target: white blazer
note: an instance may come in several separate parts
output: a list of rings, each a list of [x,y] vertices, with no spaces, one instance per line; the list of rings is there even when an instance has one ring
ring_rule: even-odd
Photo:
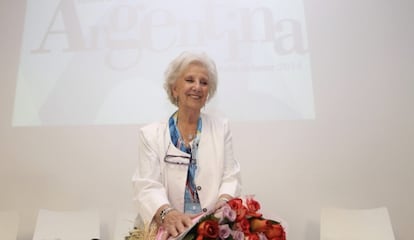
[[[164,204],[169,204],[180,211],[184,211],[184,193],[187,175],[187,165],[181,165],[165,162],[164,159],[167,154],[169,155],[190,156],[177,149],[171,141],[168,123],[168,121],[165,122],[155,123],[145,126],[140,129],[139,156],[139,163],[132,180],[134,188],[134,201],[138,209],[139,215],[144,223],[149,223],[152,219],[158,208]],[[226,119],[211,116],[201,113],[202,129],[200,137],[197,160],[197,170],[195,180],[200,201],[201,207],[204,211],[211,210],[214,206],[221,194],[228,194],[234,196],[239,196],[241,192],[240,169],[239,163],[234,159],[232,145],[232,136]],[[177,158],[177,161],[185,161],[185,158]]]

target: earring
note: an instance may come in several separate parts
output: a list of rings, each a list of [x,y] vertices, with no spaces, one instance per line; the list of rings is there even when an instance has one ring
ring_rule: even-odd
[[[178,107],[179,100],[177,95],[175,98],[175,105]]]

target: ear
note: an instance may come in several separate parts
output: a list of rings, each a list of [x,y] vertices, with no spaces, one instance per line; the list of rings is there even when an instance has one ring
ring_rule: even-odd
[[[171,88],[172,94],[175,99],[178,95],[178,90],[176,84],[174,84]]]

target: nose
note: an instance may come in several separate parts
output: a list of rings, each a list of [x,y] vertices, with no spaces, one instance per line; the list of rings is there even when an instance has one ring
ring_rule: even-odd
[[[193,89],[196,91],[200,91],[201,87],[201,84],[199,80],[197,80],[194,82]]]

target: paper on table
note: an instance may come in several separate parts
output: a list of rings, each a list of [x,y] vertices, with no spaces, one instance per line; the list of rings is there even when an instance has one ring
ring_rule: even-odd
[[[9,212],[0,212],[0,239],[3,240],[16,240],[17,236],[19,220],[19,216],[18,216],[17,212],[7,211]]]
[[[100,231],[99,214],[95,211],[53,211],[42,209],[39,212],[35,230],[33,240],[81,240],[100,239],[99,229]]]
[[[384,207],[379,208],[369,209],[352,209],[326,208],[322,209],[321,218],[321,240],[337,240],[360,239],[391,240],[395,240],[392,228],[387,209]]]

